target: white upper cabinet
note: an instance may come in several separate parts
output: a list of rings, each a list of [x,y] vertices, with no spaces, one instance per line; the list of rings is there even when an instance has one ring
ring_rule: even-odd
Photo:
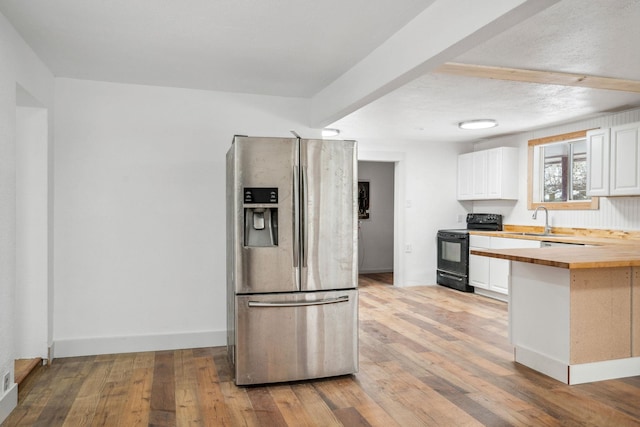
[[[486,198],[487,192],[487,178],[488,164],[487,162],[488,158],[487,151],[480,151],[476,152],[473,152],[473,165],[472,169],[473,183],[473,199],[481,199]]]
[[[473,176],[471,172],[463,175],[459,174],[461,170],[470,171],[473,169],[473,153],[458,155],[458,174],[457,189],[458,199],[463,200],[468,200],[473,198]]]
[[[640,123],[635,123],[627,125],[619,126],[611,128],[610,170],[610,196],[640,195],[640,141],[639,137]]]
[[[608,129],[596,129],[587,132],[587,194],[590,196],[605,196],[609,195],[609,163],[610,141],[610,130]]]
[[[595,130],[587,132],[588,154],[588,195],[593,196],[631,196],[640,195],[640,122],[608,128]]]
[[[518,149],[510,147],[502,147],[494,149],[487,150],[488,157],[487,178],[487,199],[518,199],[518,184],[519,180],[518,165]]]
[[[518,199],[518,149],[511,147],[501,147],[458,155],[458,200],[507,199]]]

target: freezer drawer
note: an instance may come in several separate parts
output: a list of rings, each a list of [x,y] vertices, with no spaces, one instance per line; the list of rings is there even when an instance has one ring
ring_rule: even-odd
[[[236,334],[235,369],[236,385],[243,385],[290,381],[325,377],[355,373],[358,368],[358,294],[357,290],[344,290],[340,291],[255,295],[236,295]]]

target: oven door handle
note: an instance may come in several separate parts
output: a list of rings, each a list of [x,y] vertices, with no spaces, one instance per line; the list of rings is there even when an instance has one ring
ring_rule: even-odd
[[[451,275],[444,273],[440,273],[440,274],[442,277],[458,281],[460,282],[463,281],[463,278]]]

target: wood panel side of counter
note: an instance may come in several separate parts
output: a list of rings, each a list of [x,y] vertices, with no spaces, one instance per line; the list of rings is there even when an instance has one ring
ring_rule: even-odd
[[[632,271],[632,323],[631,327],[632,333],[632,356],[636,357],[640,357],[640,267],[634,267]]]
[[[615,268],[571,270],[570,301],[570,364],[577,364],[616,359],[627,358],[631,356],[631,279],[632,268],[628,267]]]

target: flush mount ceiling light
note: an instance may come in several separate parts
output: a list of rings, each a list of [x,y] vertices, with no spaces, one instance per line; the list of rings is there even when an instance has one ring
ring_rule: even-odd
[[[497,121],[492,119],[479,119],[477,120],[473,120],[460,122],[457,126],[461,129],[472,130],[485,129],[492,128],[498,126]]]
[[[324,128],[322,131],[322,136],[325,137],[331,137],[336,136],[340,134],[340,130],[338,129],[328,128]]]

